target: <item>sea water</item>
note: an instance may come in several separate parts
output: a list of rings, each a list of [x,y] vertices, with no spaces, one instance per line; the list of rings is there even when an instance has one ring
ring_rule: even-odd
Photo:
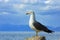
[[[29,37],[35,36],[35,32],[33,31],[34,32],[29,31],[31,32],[26,31],[28,32],[24,31],[25,32],[21,31],[23,32],[0,32],[0,40],[25,40],[27,38],[31,38]],[[45,36],[46,38],[46,40],[60,40],[60,32],[57,32],[50,34],[42,32],[38,34],[40,35],[38,36]]]

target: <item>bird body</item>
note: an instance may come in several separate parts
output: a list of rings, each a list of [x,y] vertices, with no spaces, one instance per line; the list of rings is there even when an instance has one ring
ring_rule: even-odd
[[[30,28],[31,28],[36,31],[36,34],[37,36],[39,31],[43,31],[48,33],[52,33],[54,31],[50,30],[42,24],[37,21],[36,21],[34,12],[32,11],[26,13],[29,14],[30,14],[30,18],[29,23]]]
[[[37,30],[36,29],[33,24],[35,21],[35,20],[33,13],[30,17],[29,24],[30,28],[32,28],[33,30]]]

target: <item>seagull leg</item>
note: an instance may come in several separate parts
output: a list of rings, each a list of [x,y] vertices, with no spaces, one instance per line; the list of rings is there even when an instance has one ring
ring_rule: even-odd
[[[36,36],[38,36],[38,31],[36,31]]]

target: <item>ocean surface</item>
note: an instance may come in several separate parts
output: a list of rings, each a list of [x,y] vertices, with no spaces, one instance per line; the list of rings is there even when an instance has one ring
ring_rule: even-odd
[[[30,31],[25,32],[27,31],[22,32],[24,31],[20,32],[0,32],[0,40],[25,40],[25,39],[30,37],[35,36],[35,32],[34,31],[30,32],[32,31],[28,32]],[[39,32],[39,36],[45,36],[46,38],[46,40],[60,40],[60,32],[56,32],[52,34],[48,34],[48,33],[41,32],[40,34]]]

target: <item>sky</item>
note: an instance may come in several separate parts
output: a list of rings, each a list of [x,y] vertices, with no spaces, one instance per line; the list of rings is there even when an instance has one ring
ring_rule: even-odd
[[[60,0],[56,1],[58,0],[0,0],[0,25],[10,24],[11,25],[28,25],[29,18],[30,17],[26,15],[26,12],[30,10],[33,10],[34,11],[36,16],[36,20],[44,25],[49,26],[54,28],[59,27],[60,27]]]

